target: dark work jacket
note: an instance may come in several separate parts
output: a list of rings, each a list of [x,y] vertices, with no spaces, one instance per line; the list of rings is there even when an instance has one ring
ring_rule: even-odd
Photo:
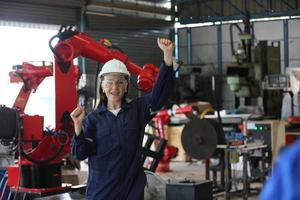
[[[79,136],[74,135],[72,143],[72,153],[74,157],[80,160],[88,159],[89,172],[87,186],[86,199],[91,200],[139,200],[144,199],[144,187],[146,183],[146,179],[141,160],[142,144],[145,126],[149,123],[153,116],[151,112],[160,110],[171,93],[174,83],[174,74],[173,67],[166,67],[163,63],[153,88],[152,92],[142,97],[135,99],[129,103],[122,102],[121,109],[116,116],[109,111],[104,103],[100,105],[98,109],[88,114],[83,121],[83,130]]]

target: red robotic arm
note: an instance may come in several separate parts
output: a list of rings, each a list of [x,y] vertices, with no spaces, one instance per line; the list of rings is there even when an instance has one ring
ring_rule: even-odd
[[[45,66],[45,65],[40,66],[36,66],[29,63],[24,62],[22,65],[18,65],[14,66],[15,70],[9,73],[10,77],[10,82],[13,83],[23,82],[24,83],[23,87],[20,91],[14,103],[13,107],[19,109],[20,113],[24,113],[25,108],[30,95],[33,90],[37,89],[38,86],[46,77],[54,75],[52,73],[52,65]]]
[[[160,70],[152,64],[147,64],[142,68],[132,62],[130,58],[125,54],[118,50],[111,49],[102,42],[97,42],[91,39],[87,34],[72,30],[72,27],[68,28],[62,27],[57,35],[53,36],[50,40],[49,45],[55,56],[54,70],[56,98],[56,130],[63,130],[69,133],[73,131],[72,123],[69,117],[69,113],[76,107],[77,103],[76,83],[77,79],[76,72],[77,66],[73,65],[73,60],[78,57],[81,56],[103,63],[114,58],[118,59],[125,63],[129,71],[133,74],[138,76],[137,81],[139,88],[145,91],[150,91],[152,88],[157,75]],[[57,37],[60,39],[54,49],[51,45],[52,40]]]
[[[138,76],[138,81],[137,83],[140,89],[149,92],[152,88],[157,74],[159,70],[155,65],[151,64],[145,64],[143,68],[142,68],[133,62],[131,60],[127,55],[118,50],[111,49],[105,44],[104,40],[97,42],[93,40],[85,33],[74,31],[70,29],[61,29],[57,36],[60,40],[53,50],[57,60],[60,67],[63,71],[67,71],[74,59],[80,56],[82,56],[101,63],[104,63],[114,58],[115,58],[121,61],[126,65],[128,70],[134,75]]]
[[[151,90],[159,69],[150,63],[141,68],[130,60],[127,55],[117,50],[111,49],[102,42],[100,43],[93,40],[86,34],[71,30],[71,28],[62,28],[57,35],[51,38],[49,45],[55,56],[53,67],[36,67],[32,65],[23,63],[22,68],[11,74],[12,81],[20,81],[20,77],[27,88],[22,88],[15,102],[14,107],[21,110],[21,121],[23,126],[21,146],[21,155],[18,166],[9,167],[9,185],[13,188],[21,189],[26,192],[46,192],[60,190],[62,189],[61,184],[60,164],[64,155],[70,153],[70,140],[73,134],[73,124],[70,115],[77,105],[77,89],[76,87],[79,75],[78,66],[74,65],[73,60],[78,57],[81,56],[103,63],[111,59],[116,58],[124,62],[131,73],[138,76],[138,85],[140,89],[147,91]],[[55,85],[55,130],[48,132],[43,131],[43,116],[29,116],[23,113],[30,94],[42,81],[45,77],[54,75]],[[32,180],[39,181],[45,179],[45,182],[41,182],[41,186],[34,183],[28,183],[25,181]],[[52,40],[57,37],[60,39],[54,49],[51,44]],[[22,170],[31,171],[26,176],[20,170],[20,165]],[[19,185],[19,177],[23,178],[24,185]],[[16,78],[19,72],[22,76]]]
[[[71,120],[69,114],[77,105],[77,93],[76,84],[80,74],[77,66],[74,65],[73,61],[76,57],[83,56],[102,63],[114,58],[116,58],[124,62],[130,72],[138,76],[138,84],[140,88],[146,91],[151,90],[159,69],[150,63],[141,68],[130,60],[127,55],[117,50],[113,50],[104,45],[104,42],[98,43],[91,39],[87,34],[74,31],[70,29],[61,29],[59,33],[52,38],[49,43],[56,37],[60,38],[57,44],[54,48],[50,45],[50,47],[55,55],[55,59],[54,66],[37,66],[27,63],[20,65],[12,72],[10,72],[11,82],[23,82],[24,84],[16,99],[13,107],[19,110],[23,117],[24,128],[23,138],[30,139],[31,137],[41,139],[40,145],[36,146],[28,155],[34,160],[48,160],[48,157],[52,157],[56,154],[55,150],[45,153],[45,148],[51,144],[42,144],[46,141],[53,143],[56,148],[61,148],[61,142],[54,139],[47,139],[53,136],[49,136],[42,137],[43,120],[41,116],[27,116],[24,112],[27,102],[32,91],[35,90],[45,77],[54,75],[55,83],[55,131],[61,131],[68,135],[68,139],[72,137],[73,131],[73,125]],[[63,153],[52,162],[60,162],[61,156],[70,152],[70,145],[65,145]],[[27,131],[29,130],[36,130],[34,131]]]

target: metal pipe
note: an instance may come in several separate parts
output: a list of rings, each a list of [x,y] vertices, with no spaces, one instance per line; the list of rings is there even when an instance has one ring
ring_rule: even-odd
[[[192,40],[191,36],[192,38],[191,32],[191,28],[187,28],[187,64],[190,64],[188,65],[192,64],[192,43],[191,38]]]
[[[176,28],[175,27],[173,32],[174,34],[174,43],[175,45],[174,56],[177,61],[179,58],[179,40],[178,29]],[[179,71],[177,71],[175,75],[177,79],[179,76]]]
[[[289,23],[288,19],[284,19],[283,22],[283,28],[284,50],[284,66],[285,68],[289,67],[289,34],[288,21]]]
[[[222,61],[222,25],[218,25],[217,28],[217,57],[218,61],[217,59],[218,67],[218,74],[222,74],[222,68],[223,70]]]
[[[81,7],[81,8],[82,9],[78,10],[79,16],[79,28],[80,32],[85,32],[86,23],[85,12],[85,7]],[[79,66],[82,73],[82,74],[86,74],[86,65],[85,58],[81,56],[81,57],[78,58]]]

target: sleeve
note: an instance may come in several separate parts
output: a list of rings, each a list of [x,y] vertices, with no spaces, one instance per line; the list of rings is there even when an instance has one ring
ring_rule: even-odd
[[[283,183],[282,176],[283,178],[282,170],[281,166],[277,164],[274,168],[273,174],[272,174],[270,179],[266,182],[260,194],[258,199],[260,200],[279,199],[281,200],[282,198],[281,194],[282,194]]]
[[[258,199],[261,200],[267,200],[271,199],[282,200],[290,200],[299,199],[300,193],[299,186],[300,188],[300,178],[299,180],[300,174],[300,141],[298,141],[286,147],[280,151],[275,164],[273,172],[272,170],[269,178],[266,182],[263,187],[260,195]]]
[[[175,73],[172,66],[166,66],[164,62],[162,62],[158,76],[154,84],[152,91],[148,94],[142,97],[141,98],[142,103],[145,115],[145,124],[146,124],[151,120],[154,115],[153,113],[160,110],[163,107],[173,90],[174,84],[174,75]]]
[[[77,136],[75,133],[72,139],[72,146],[71,150],[73,157],[74,157],[79,160],[83,160],[92,155],[96,153],[96,148],[95,135],[96,131],[95,127],[91,122],[91,120],[87,117],[86,117],[83,122],[83,127],[81,133]]]

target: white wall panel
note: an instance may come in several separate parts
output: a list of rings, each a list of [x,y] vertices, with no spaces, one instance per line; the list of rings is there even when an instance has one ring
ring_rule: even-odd
[[[300,37],[298,38],[291,38],[289,41],[289,51],[290,49],[289,56],[290,60],[299,59],[300,59]],[[300,30],[300,27],[299,28]]]
[[[193,45],[204,44],[216,44],[217,40],[217,28],[214,26],[209,26],[205,27],[201,27],[193,28],[191,32],[192,36],[192,43]]]
[[[291,38],[296,37],[300,37],[300,19],[295,19],[293,20],[289,20],[289,37]]]
[[[300,67],[300,21],[299,19],[295,19],[293,20],[289,20],[289,66],[292,67]]]
[[[217,55],[217,50],[216,45],[194,45],[193,47],[192,45],[193,52],[192,63],[195,64],[200,64],[213,63],[217,63],[217,59],[216,61]]]
[[[185,29],[181,28],[183,29],[178,29],[178,37],[179,35],[178,39],[179,47],[184,46],[188,45],[187,44],[187,29]]]
[[[187,62],[187,48],[185,47],[179,47],[178,51],[179,49],[179,60],[183,62],[185,65]]]
[[[281,21],[277,21],[259,22],[255,22],[253,28],[254,26],[254,33],[257,40],[282,40],[283,38],[283,21],[279,20]]]

